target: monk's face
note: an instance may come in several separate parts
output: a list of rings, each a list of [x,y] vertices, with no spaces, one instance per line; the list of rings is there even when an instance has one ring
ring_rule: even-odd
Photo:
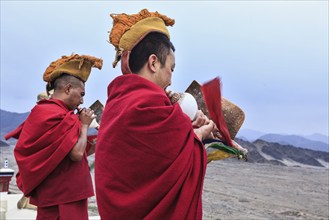
[[[78,86],[71,87],[69,93],[69,97],[67,105],[70,110],[74,110],[75,109],[81,104],[83,104],[84,101],[83,98],[85,94],[85,86],[83,82],[80,82],[82,83]]]
[[[175,55],[172,49],[170,52],[166,59],[165,65],[160,67],[158,75],[158,82],[157,84],[164,89],[170,85],[171,85],[171,81],[173,70],[174,72],[175,64]]]

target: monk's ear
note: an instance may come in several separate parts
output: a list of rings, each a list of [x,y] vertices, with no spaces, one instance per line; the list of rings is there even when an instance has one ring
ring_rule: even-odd
[[[72,89],[72,85],[69,83],[65,85],[64,90],[65,94],[69,94],[71,89]]]
[[[148,61],[148,65],[149,69],[153,72],[156,72],[157,70],[157,65],[159,62],[157,56],[155,54],[151,54],[149,57]]]

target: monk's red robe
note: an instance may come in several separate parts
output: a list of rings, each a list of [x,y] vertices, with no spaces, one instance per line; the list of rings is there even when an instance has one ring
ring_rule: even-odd
[[[203,145],[194,133],[189,117],[183,113],[178,104],[172,105],[169,99],[161,88],[153,83],[135,74],[128,74],[116,78],[108,87],[108,99],[103,113],[96,146],[95,163],[96,198],[101,219],[202,219],[202,190],[206,167],[206,153]]]
[[[48,100],[42,100],[33,108],[25,121],[16,129],[5,136],[6,140],[12,137],[18,138],[14,151],[14,155],[18,166],[17,183],[18,186],[26,196],[30,196],[31,203],[41,207],[49,206],[81,200],[93,196],[93,187],[86,154],[81,161],[75,162],[70,159],[68,154],[77,142],[81,127],[81,123],[77,115],[66,107],[65,103],[59,100],[53,99]]]

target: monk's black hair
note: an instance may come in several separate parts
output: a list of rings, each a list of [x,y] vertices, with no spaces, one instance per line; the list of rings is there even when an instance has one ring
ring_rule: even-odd
[[[147,62],[150,55],[155,54],[158,58],[162,66],[164,66],[166,61],[166,59],[169,54],[171,49],[175,52],[175,48],[174,46],[170,40],[165,34],[158,32],[151,32],[140,41],[132,50],[129,59],[129,66],[133,74],[139,72],[146,62]]]

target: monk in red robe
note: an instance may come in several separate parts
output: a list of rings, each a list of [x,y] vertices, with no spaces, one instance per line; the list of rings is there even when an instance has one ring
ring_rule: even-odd
[[[201,140],[209,136],[215,127],[213,122],[202,115],[197,118],[197,127],[193,128],[190,118],[183,113],[178,103],[172,104],[165,90],[171,83],[171,78],[175,65],[174,45],[170,42],[164,19],[169,19],[158,13],[150,13],[145,9],[138,14],[137,23],[127,29],[116,48],[121,59],[123,75],[116,78],[108,85],[108,99],[102,117],[96,147],[95,164],[96,198],[101,219],[202,219],[202,191],[207,161],[207,156]],[[127,15],[114,15],[114,21],[118,21],[120,26]],[[111,33],[115,36],[116,22]]]
[[[23,123],[16,129],[4,137],[7,139],[13,137],[18,139],[17,143],[14,150],[14,155],[18,166],[17,185],[21,189],[25,196],[30,196],[30,203],[37,206],[37,219],[88,219],[88,206],[87,199],[94,195],[92,181],[87,160],[87,156],[95,152],[95,145],[87,141],[87,130],[91,122],[95,117],[92,110],[86,109],[80,109],[79,114],[73,113],[83,101],[83,97],[85,94],[85,83],[93,66],[101,68],[101,60],[93,57],[75,54],[68,57],[64,56],[60,59],[52,63],[47,69],[44,75],[44,80],[49,83],[48,88],[54,89],[50,99],[46,99],[40,100]]]

